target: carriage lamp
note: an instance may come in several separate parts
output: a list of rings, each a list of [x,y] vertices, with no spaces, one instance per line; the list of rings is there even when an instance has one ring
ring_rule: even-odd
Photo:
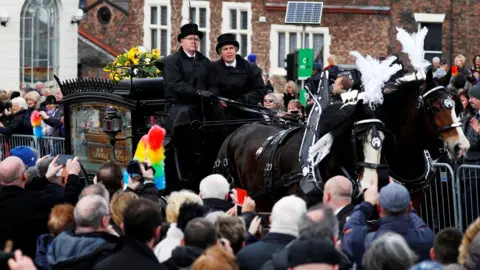
[[[84,13],[82,9],[78,9],[73,16],[71,22],[71,24],[79,24],[79,22],[83,19]]]
[[[0,24],[5,27],[6,27],[8,20],[9,22],[10,17],[7,13],[3,12],[1,13],[0,14]]]
[[[109,136],[110,142],[111,151],[110,152],[110,160],[115,162],[116,158],[115,152],[116,153],[115,147],[117,139],[116,140],[116,136],[121,130],[122,132],[122,118],[117,109],[111,106],[105,110],[103,126],[103,131]]]
[[[113,107],[110,107],[105,110],[103,129],[104,132],[110,135],[111,133],[114,137],[115,136],[121,131],[122,131],[122,118],[119,113],[117,109]]]

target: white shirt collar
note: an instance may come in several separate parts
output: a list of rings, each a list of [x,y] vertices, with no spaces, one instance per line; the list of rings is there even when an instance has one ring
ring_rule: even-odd
[[[335,211],[334,215],[335,213],[335,216],[338,215],[339,212],[344,208],[346,207],[344,206],[339,208]]]
[[[189,57],[194,57],[195,55],[196,54],[192,54],[192,55],[188,53],[185,51],[183,52]]]
[[[235,68],[236,66],[236,59],[234,59],[234,61],[230,64],[229,64],[225,62],[225,64],[228,68],[230,66]]]

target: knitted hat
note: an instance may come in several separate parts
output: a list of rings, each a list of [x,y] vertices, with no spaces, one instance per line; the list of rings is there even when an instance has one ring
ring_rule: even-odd
[[[255,63],[256,61],[256,54],[252,53],[250,54],[249,54],[247,58],[249,62]]]
[[[11,156],[15,156],[21,159],[26,167],[33,167],[36,165],[37,157],[36,153],[32,149],[32,148],[24,146],[20,146],[11,150],[10,155]]]
[[[477,84],[470,88],[469,92],[468,90],[468,95],[471,97],[473,97],[477,99],[480,99],[480,85],[478,84]]]

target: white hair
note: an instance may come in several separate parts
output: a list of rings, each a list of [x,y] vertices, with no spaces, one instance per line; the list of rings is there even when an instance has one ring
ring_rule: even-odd
[[[270,232],[286,234],[292,235],[298,238],[299,232],[298,224],[302,217],[307,211],[306,202],[300,198],[292,195],[283,198],[274,204],[271,214],[271,227]]]
[[[218,217],[223,216],[228,216],[225,212],[219,211],[215,211],[210,213],[205,216],[205,219],[209,221],[213,224],[215,224],[218,218]]]
[[[436,62],[440,63],[440,58],[438,57],[434,57],[432,60],[432,62]]]
[[[225,200],[230,188],[230,186],[226,178],[219,174],[211,174],[203,179],[200,183],[200,194],[203,199],[212,198],[220,199]]]
[[[401,235],[391,232],[386,232],[373,242],[371,246],[367,250],[363,257],[363,262],[365,269],[373,270],[402,269],[407,269],[414,264],[417,258],[415,254]]]
[[[26,100],[22,97],[17,97],[11,100],[12,105],[16,105],[15,104],[19,106],[21,110],[22,109],[25,109],[25,111],[28,107]]]

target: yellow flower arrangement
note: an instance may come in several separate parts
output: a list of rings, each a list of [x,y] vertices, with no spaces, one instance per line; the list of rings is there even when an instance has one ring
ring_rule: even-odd
[[[138,47],[133,47],[128,51],[122,54],[118,55],[114,61],[103,68],[103,71],[108,72],[110,79],[117,82],[123,79],[134,77],[143,78],[159,77],[160,72],[153,63],[155,61],[160,59],[160,54],[159,49],[156,48],[151,51],[142,46],[136,46]],[[133,72],[130,67],[131,65],[138,66],[133,69]]]

